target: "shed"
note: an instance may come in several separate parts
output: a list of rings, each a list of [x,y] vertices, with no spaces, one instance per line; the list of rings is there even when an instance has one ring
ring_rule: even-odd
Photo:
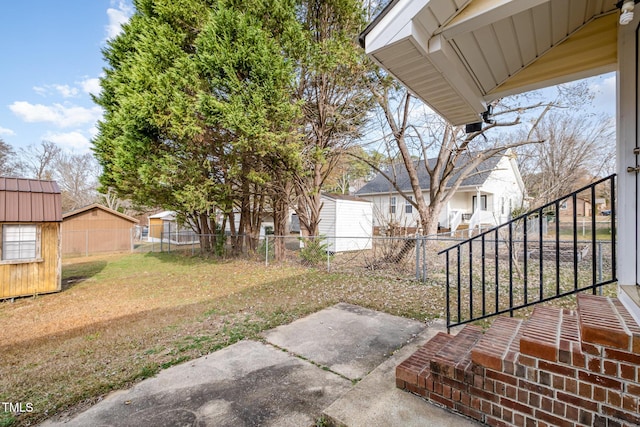
[[[197,236],[192,229],[180,225],[177,221],[177,214],[173,211],[163,211],[149,216],[149,221],[148,242],[170,242],[174,244],[187,244],[199,241]]]
[[[135,226],[140,221],[129,216],[96,203],[64,214],[62,224],[62,254],[86,254],[102,252],[130,251],[133,247],[133,231]]]
[[[62,214],[60,190],[56,182],[28,179],[0,177],[0,299],[61,291],[61,241],[60,237]]]
[[[321,197],[323,205],[320,214],[319,234],[327,237],[328,252],[339,252],[372,249],[373,223],[373,208],[371,202],[354,196],[334,194],[323,194]]]

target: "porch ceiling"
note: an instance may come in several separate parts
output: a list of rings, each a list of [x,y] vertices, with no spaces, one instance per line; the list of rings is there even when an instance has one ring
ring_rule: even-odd
[[[522,92],[615,70],[617,55],[617,11],[614,0],[395,0],[383,12],[361,35],[361,41],[368,55],[446,119],[456,126],[477,121],[489,102],[502,96]]]

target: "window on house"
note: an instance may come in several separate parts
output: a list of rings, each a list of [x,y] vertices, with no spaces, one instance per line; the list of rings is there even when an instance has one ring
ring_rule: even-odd
[[[390,197],[389,202],[389,213],[391,214],[395,214],[396,212],[396,197],[394,196],[395,197]]]
[[[38,241],[37,237],[38,233],[37,226],[32,224],[26,225],[21,224],[17,225],[2,225],[2,260],[23,260],[36,259],[38,254]]]
[[[411,214],[412,212],[413,206],[411,203],[413,199],[413,197],[412,196],[408,196],[405,202],[405,213],[407,214]]]

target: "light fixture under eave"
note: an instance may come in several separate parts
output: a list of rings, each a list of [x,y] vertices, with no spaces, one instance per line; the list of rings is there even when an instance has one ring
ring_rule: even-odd
[[[626,25],[633,21],[634,16],[634,12],[633,12],[635,4],[639,2],[640,0],[620,0],[615,6],[621,9],[619,21],[621,25]]]

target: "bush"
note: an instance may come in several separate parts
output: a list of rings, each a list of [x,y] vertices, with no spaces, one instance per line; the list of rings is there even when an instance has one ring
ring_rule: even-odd
[[[328,245],[326,242],[326,238],[321,236],[312,237],[300,238],[304,245],[301,249],[300,256],[305,263],[312,266],[316,266],[326,261],[328,256]]]

